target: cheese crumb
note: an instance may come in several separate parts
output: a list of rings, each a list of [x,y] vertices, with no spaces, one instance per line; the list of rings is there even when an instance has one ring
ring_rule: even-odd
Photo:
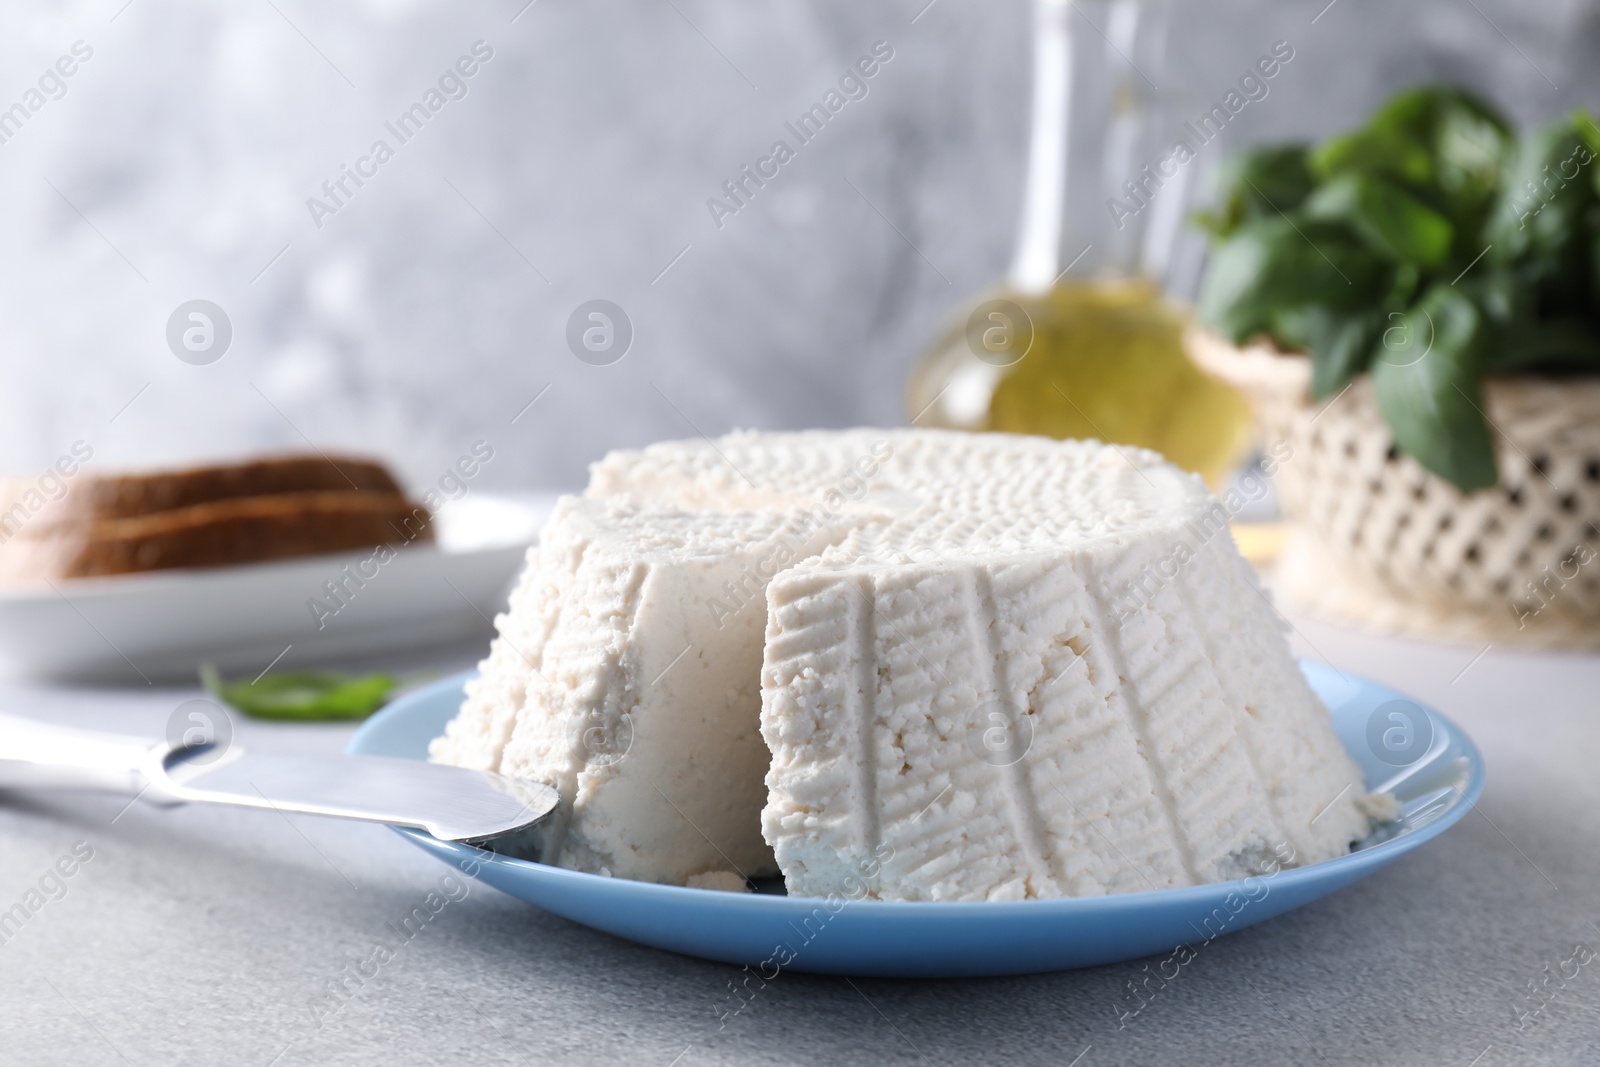
[[[729,892],[749,893],[750,889],[744,877],[734,872],[725,870],[713,870],[690,876],[685,883],[688,887]]]

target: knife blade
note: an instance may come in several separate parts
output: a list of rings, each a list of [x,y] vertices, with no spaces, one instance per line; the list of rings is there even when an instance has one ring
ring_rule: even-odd
[[[442,840],[479,844],[530,828],[556,808],[560,795],[549,785],[486,771],[379,756],[287,755],[252,752],[236,744],[219,751],[211,744],[177,745],[164,741],[60,726],[0,714],[0,788],[88,788],[138,794],[158,803],[208,803],[377,822],[423,830]]]

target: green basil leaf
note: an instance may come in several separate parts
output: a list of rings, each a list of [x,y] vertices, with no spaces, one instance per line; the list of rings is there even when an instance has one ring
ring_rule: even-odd
[[[1329,140],[1312,151],[1311,164],[1315,174],[1324,179],[1348,172],[1382,174],[1419,187],[1448,186],[1473,176],[1493,182],[1511,137],[1507,121],[1487,103],[1454,85],[1426,85],[1398,92],[1375,113],[1362,128]]]
[[[1485,338],[1485,319],[1469,298],[1445,283],[1436,283],[1409,312],[1395,314],[1372,363],[1372,376],[1379,406],[1398,447],[1434,473],[1468,492],[1492,486],[1497,482],[1495,454],[1481,399],[1482,349]]]
[[[1351,313],[1338,311],[1322,305],[1312,305],[1304,310],[1302,323],[1306,346],[1312,355],[1313,373],[1311,389],[1313,400],[1321,400],[1337,394],[1358,374],[1367,369],[1379,338],[1384,319],[1379,311]]]
[[[1471,300],[1485,319],[1486,333],[1484,352],[1484,367],[1487,374],[1515,370],[1524,360],[1522,345],[1539,327],[1537,292],[1517,270],[1484,264],[1474,269],[1471,276],[1457,283],[1456,288]]]
[[[1432,268],[1442,264],[1450,252],[1454,231],[1449,220],[1394,182],[1376,175],[1349,173],[1338,176],[1317,190],[1306,203],[1306,213],[1313,218],[1347,222],[1375,250],[1392,260]]]
[[[302,671],[273,673],[252,682],[225,683],[213,667],[206,665],[200,669],[203,684],[214,696],[247,715],[263,719],[306,721],[325,721],[363,719],[385,704],[399,680],[393,676],[381,673],[358,677],[328,672]]]
[[[1320,178],[1327,179],[1349,173],[1384,175],[1413,185],[1424,186],[1433,181],[1436,171],[1426,145],[1414,137],[1388,129],[1367,127],[1329,139],[1311,152],[1310,161],[1313,170]]]
[[[1590,147],[1585,131],[1570,117],[1549,124],[1526,135],[1506,173],[1504,188],[1487,225],[1486,239],[1492,246],[1490,259],[1502,265],[1522,258],[1537,261],[1541,279],[1586,270],[1587,253],[1583,247],[1584,215],[1597,198],[1594,174],[1585,179],[1583,170],[1593,171],[1597,151]]]
[[[1402,308],[1410,305],[1414,300],[1423,281],[1423,271],[1414,264],[1404,263],[1397,266],[1394,272],[1392,284],[1383,306],[1390,308]]]
[[[1458,88],[1449,86],[1425,86],[1398,93],[1359,129],[1324,143],[1311,153],[1311,166],[1318,177],[1327,181],[1342,174],[1359,173],[1398,182],[1446,217],[1458,234],[1476,234],[1492,204],[1500,175],[1513,142],[1505,120],[1486,103]],[[1465,253],[1469,258],[1483,249],[1481,244]]]
[[[1497,330],[1506,331],[1525,328],[1537,319],[1537,303],[1534,292],[1516,269],[1485,264],[1473,270],[1471,275],[1455,284],[1488,318]]]
[[[1482,102],[1460,91],[1452,91],[1449,96],[1436,98],[1432,134],[1441,182],[1446,188],[1466,188],[1473,185],[1492,191],[1515,141],[1504,119]]]
[[[1459,233],[1476,235],[1495,199],[1501,175],[1514,148],[1514,140],[1504,119],[1480,100],[1457,89],[1443,89],[1434,93],[1428,132],[1435,161],[1435,183],[1433,194],[1439,206],[1447,212]],[[1457,251],[1470,257],[1482,250],[1481,246]]]
[[[1600,156],[1600,121],[1585,109],[1580,107],[1574,110],[1570,117],[1573,126],[1591,151]],[[1600,193],[1600,167],[1591,172],[1591,182],[1597,193]]]
[[[1214,212],[1198,215],[1196,220],[1216,236],[1227,237],[1245,222],[1275,217],[1281,212],[1294,212],[1310,193],[1315,184],[1307,163],[1307,150],[1304,145],[1292,144],[1251,148],[1233,154],[1219,166],[1216,178],[1218,206]]]
[[[1249,223],[1215,248],[1198,304],[1200,320],[1239,343],[1258,333],[1271,331],[1277,311],[1316,303],[1343,308],[1359,307],[1381,297],[1391,273],[1346,227],[1304,220],[1298,223],[1281,217]]]

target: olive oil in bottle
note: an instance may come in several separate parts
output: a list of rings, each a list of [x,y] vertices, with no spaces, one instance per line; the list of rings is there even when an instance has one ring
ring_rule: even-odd
[[[1037,0],[1033,117],[1022,227],[1011,277],[964,308],[913,371],[907,386],[907,414],[915,425],[1090,438],[1153,449],[1218,486],[1252,443],[1252,425],[1243,398],[1193,365],[1182,346],[1185,310],[1165,298],[1155,280],[1164,272],[1185,207],[1186,172],[1155,189],[1147,183],[1142,204],[1127,188],[1145,159],[1159,156],[1162,113],[1140,69],[1158,70],[1165,12],[1161,0]]]
[[[1203,373],[1189,361],[1182,344],[1183,316],[1144,278],[1117,281],[1068,281],[1036,296],[1003,289],[976,304],[994,353],[988,360],[974,354],[965,320],[941,338],[915,372],[908,386],[907,408],[917,425],[1046,435],[1059,438],[1090,438],[1153,449],[1217,487],[1250,444],[1254,433],[1246,405],[1234,391]]]

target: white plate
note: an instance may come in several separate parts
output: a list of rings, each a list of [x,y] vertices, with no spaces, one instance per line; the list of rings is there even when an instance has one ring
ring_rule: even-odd
[[[51,586],[0,591],[0,671],[13,676],[131,681],[193,675],[200,662],[211,661],[224,671],[260,671],[292,645],[292,666],[486,633],[555,499],[555,493],[500,497],[474,493],[442,507],[437,517],[437,544],[408,546],[379,566],[371,549],[249,565],[58,581]],[[330,597],[323,583],[344,580],[343,604]],[[319,613],[311,601],[319,600],[327,610]]]

